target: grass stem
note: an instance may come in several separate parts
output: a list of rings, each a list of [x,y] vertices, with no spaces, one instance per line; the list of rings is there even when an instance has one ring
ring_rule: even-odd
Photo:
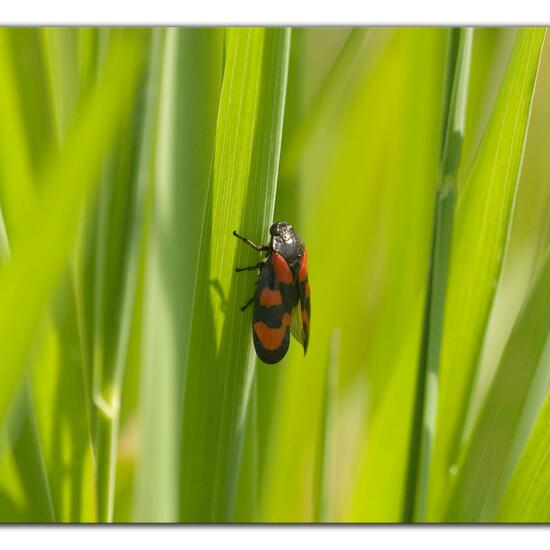
[[[316,513],[315,522],[320,523],[330,521],[329,513],[330,491],[330,458],[333,426],[338,385],[338,372],[341,334],[339,330],[334,330],[331,337],[326,369],[326,376],[322,423],[320,433],[320,440],[316,476]]]
[[[450,257],[456,193],[456,179],[463,141],[473,33],[472,28],[458,29],[449,30],[447,86],[442,153],[437,190],[428,285],[425,306],[423,331],[419,361],[417,384],[409,453],[409,459],[403,513],[403,522],[424,521],[428,491],[430,461],[437,413],[439,365],[449,261]]]
[[[144,110],[143,132],[139,146],[140,156],[135,179],[135,187],[131,216],[131,229],[126,245],[123,274],[122,297],[118,313],[119,318],[114,357],[108,369],[101,369],[102,365],[94,365],[94,373],[103,379],[94,383],[94,402],[98,410],[97,429],[97,451],[98,519],[102,522],[113,522],[117,454],[119,430],[121,391],[126,365],[130,333],[134,311],[144,220],[145,202],[151,174],[153,148],[154,122],[157,118],[158,99],[156,90],[158,79],[155,67],[159,58],[161,30],[153,31],[149,63],[149,71]],[[101,305],[101,296],[97,296],[96,302]],[[101,273],[105,272],[104,267],[100,265]],[[101,235],[100,242],[104,242],[105,237]],[[101,347],[99,356],[104,354]]]

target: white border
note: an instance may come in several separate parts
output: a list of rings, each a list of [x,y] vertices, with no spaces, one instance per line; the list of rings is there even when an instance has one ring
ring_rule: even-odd
[[[34,548],[58,550],[95,550],[99,547],[103,550],[130,548],[134,550],[141,548],[161,548],[165,550],[209,548],[222,548],[226,550],[270,550],[315,548],[315,550],[341,548],[350,550],[407,548],[413,550],[453,550],[499,548],[527,548],[531,550],[546,549],[550,538],[550,527],[446,526],[313,526],[309,527],[271,526],[217,526],[157,526],[125,527],[119,526],[77,527],[0,527],[0,539],[3,548]]]
[[[487,25],[539,25],[550,24],[550,3],[543,0],[450,0],[385,0],[381,1],[363,0],[314,1],[298,0],[280,0],[265,2],[258,0],[201,0],[197,2],[181,0],[95,0],[91,2],[76,2],[72,0],[19,0],[14,2],[4,1],[0,13],[0,25],[12,24],[27,25],[77,24],[98,25],[120,24],[131,25],[286,25],[336,25],[340,26],[373,25],[458,25],[466,24]]]

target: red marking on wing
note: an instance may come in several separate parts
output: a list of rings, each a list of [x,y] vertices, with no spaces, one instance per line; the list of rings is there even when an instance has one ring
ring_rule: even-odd
[[[306,299],[309,298],[310,298],[310,288],[309,281],[306,285],[305,295]]]
[[[282,255],[281,255],[276,252],[272,252],[271,258],[277,279],[278,279],[279,283],[286,284],[293,284],[293,277],[292,272],[287,262]]]
[[[282,304],[282,297],[281,293],[278,289],[273,290],[266,286],[262,291],[259,298],[259,303],[261,306],[270,307],[276,306]]]
[[[263,347],[267,350],[274,351],[280,347],[289,327],[291,316],[286,312],[282,317],[282,322],[280,328],[270,328],[265,323],[261,322],[254,323],[254,330]]]
[[[304,254],[303,255],[299,273],[299,280],[300,282],[304,282],[307,278],[308,274],[307,265],[307,250],[304,250]]]

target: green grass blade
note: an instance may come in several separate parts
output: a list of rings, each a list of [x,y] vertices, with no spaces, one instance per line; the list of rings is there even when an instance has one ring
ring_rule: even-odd
[[[254,364],[254,356],[251,350],[250,313],[244,314],[238,309],[253,291],[254,274],[235,274],[235,266],[252,264],[260,259],[232,235],[233,228],[255,241],[264,242],[273,215],[281,140],[288,65],[290,34],[289,29],[232,29],[227,32],[226,61],[216,131],[214,164],[202,234],[183,413],[182,454],[182,520],[220,521],[232,519],[236,484],[248,403],[245,393],[245,380]]]
[[[93,396],[97,411],[96,455],[97,459],[98,512],[100,521],[112,522],[114,511],[114,496],[122,387],[127,360],[129,338],[134,316],[134,305],[139,269],[146,198],[151,176],[158,106],[158,73],[159,49],[154,43],[149,56],[149,71],[143,83],[143,92],[130,120],[126,121],[122,127],[123,140],[117,143],[103,173],[103,186],[99,202],[95,246],[94,310],[95,315],[94,376]],[[143,45],[150,45],[150,36],[143,35]]]
[[[264,522],[400,522],[407,497],[406,519],[417,521],[549,521],[550,309],[549,135],[550,51],[543,49],[544,28],[477,28],[471,41],[470,85],[457,65],[458,43],[447,56],[446,37],[472,36],[468,29],[428,28],[177,28],[133,29],[128,28],[0,28],[0,521],[115,522],[137,521]],[[294,340],[280,365],[265,365],[255,356],[251,335],[251,310],[238,311],[255,290],[256,273],[234,273],[234,267],[255,263],[262,257],[231,236],[234,229],[258,242],[266,242],[272,220],[289,220],[307,243],[314,321],[307,356]]]
[[[10,256],[9,243],[3,213],[0,207],[0,266],[7,262]]]
[[[184,375],[182,370],[187,352],[194,284],[196,273],[200,230],[212,160],[215,122],[217,112],[222,66],[223,31],[215,29],[167,29],[162,41],[160,100],[154,179],[152,191],[152,213],[145,278],[142,345],[140,407],[142,422],[141,454],[137,465],[134,519],[144,521],[175,521],[178,517],[179,497],[178,486],[179,420]]]
[[[36,190],[29,146],[26,134],[25,122],[23,118],[23,102],[19,89],[19,84],[16,73],[16,49],[12,43],[11,31],[7,29],[0,29],[0,67],[3,77],[3,84],[0,88],[0,183],[3,189],[2,198],[3,214],[12,247],[19,239],[20,224],[18,220],[27,219],[33,207]],[[17,185],[12,184],[17,181]]]
[[[505,348],[494,379],[471,437],[458,477],[455,490],[451,498],[446,517],[454,521],[493,521],[498,504],[531,428],[541,400],[537,393],[545,394],[550,386],[546,365],[540,363],[550,334],[550,256],[549,254],[534,282],[530,293],[517,319]],[[541,460],[541,444],[546,439],[543,435],[538,441],[530,443],[531,450],[523,454],[520,476],[532,474],[532,466],[528,459]],[[532,435],[541,433],[539,426]],[[543,387],[537,388],[536,380]]]
[[[67,132],[82,92],[80,88],[81,83],[79,79],[80,74],[78,60],[80,30],[75,28],[45,28],[39,30],[48,68],[48,82],[50,91],[51,111],[57,139],[60,140]]]
[[[130,177],[135,183],[128,199],[130,206],[129,216],[121,276],[121,284],[119,310],[115,329],[116,339],[113,346],[111,379],[110,383],[117,389],[120,404],[124,376],[128,358],[130,334],[134,318],[135,304],[141,253],[143,247],[145,214],[145,206],[150,184],[154,162],[154,150],[158,112],[159,55],[160,49],[160,30],[155,30],[151,42],[148,73],[142,107],[137,114],[137,128],[130,127],[130,132],[140,132],[139,143],[135,143],[138,156],[131,159],[130,166],[135,166],[135,174],[129,169]],[[108,492],[114,496],[114,485]],[[119,418],[115,418],[113,422],[119,422]],[[111,470],[116,467],[111,463]],[[117,411],[120,415],[120,405]],[[114,503],[108,508],[114,508]],[[112,184],[117,185],[116,179]],[[110,483],[115,484],[111,478]]]
[[[253,434],[246,433],[247,445],[241,467],[243,473],[251,450],[255,450],[257,457],[257,490],[247,504],[249,509],[254,504],[253,516],[257,522],[261,519],[259,504],[262,498],[261,494],[266,473],[265,469],[270,453],[269,441],[274,423],[278,417],[276,398],[283,369],[263,368],[260,364],[255,373],[255,406],[254,411],[256,424],[248,423],[256,428]],[[294,27],[291,31],[288,77],[281,149],[281,161],[288,155],[291,140],[300,122],[304,104],[304,84],[307,78],[306,69],[306,48],[308,29]],[[299,169],[285,176],[280,170],[277,186],[274,220],[286,220],[292,223],[298,223],[300,219],[301,187],[301,175]],[[239,490],[247,485],[246,480],[239,479]],[[251,486],[255,480],[250,481]],[[243,508],[239,500],[238,504]],[[238,522],[240,516],[236,516]]]
[[[36,413],[36,420],[47,473],[49,478],[56,521],[63,522],[96,521],[95,467],[93,454],[90,405],[81,362],[74,297],[68,273],[66,274],[47,317],[41,326],[39,343],[36,347],[31,375],[33,403]]]
[[[507,487],[497,512],[496,521],[509,522],[546,523],[550,522],[550,493],[548,489],[550,485],[550,397],[547,396],[546,400],[534,424],[527,442]],[[540,305],[530,301],[533,306],[540,310]],[[544,281],[545,288],[549,287],[548,278]],[[547,321],[542,329],[549,328]],[[528,320],[527,312],[522,319]],[[529,359],[537,359],[535,355]],[[543,282],[542,276],[538,282]],[[544,360],[541,367],[545,367]],[[537,330],[532,326],[532,331]],[[548,389],[548,383],[544,387]]]
[[[133,30],[129,36],[121,36],[114,45],[100,83],[82,109],[78,122],[73,128],[61,156],[50,164],[40,188],[44,190],[40,206],[34,209],[17,248],[13,247],[13,260],[0,274],[0,300],[3,306],[0,316],[0,332],[2,339],[0,350],[0,362],[3,367],[4,381],[0,390],[0,420],[2,420],[21,374],[29,348],[45,310],[57,286],[73,247],[82,203],[95,188],[97,171],[104,153],[111,143],[119,122],[127,114],[135,93],[142,56],[138,40],[133,37]],[[12,311],[18,311],[18,324],[12,322]],[[52,242],[58,243],[56,247],[51,246]]]
[[[56,307],[55,311],[47,313],[31,360],[32,372],[24,384],[25,399],[19,405],[26,422],[14,446],[14,463],[21,473],[22,487],[31,517],[61,521],[91,520],[95,518],[93,493],[85,489],[91,485],[92,463],[88,411],[80,405],[87,402],[82,387],[81,370],[73,350],[78,340],[72,330],[74,322],[70,301],[67,307]],[[19,102],[22,108],[18,141],[25,140],[23,155],[28,163],[27,169],[35,179],[54,151],[58,151],[58,136],[54,127],[55,111],[47,76],[47,64],[52,61],[41,39],[42,31],[34,29],[14,29],[9,32]],[[17,185],[8,188],[12,200],[6,202],[11,205],[13,219],[10,232],[15,238],[14,249],[18,250],[17,237],[22,234],[28,221],[24,216],[28,209],[36,207],[35,188],[27,190],[33,195],[26,205],[17,200]],[[57,297],[56,305],[64,303],[68,293],[62,290]],[[6,161],[3,169],[10,169],[10,164]],[[60,310],[67,318],[63,321],[59,314]],[[18,115],[16,111],[11,113],[12,118]],[[22,160],[15,157],[15,165]],[[74,459],[67,461],[68,454]]]
[[[274,417],[270,436],[266,438],[267,456],[261,499],[263,521],[312,521],[315,516],[314,468],[322,418],[326,358],[332,330],[341,329],[342,339],[339,374],[338,411],[332,441],[338,476],[331,505],[331,518],[335,521],[398,521],[401,515],[410,415],[418,353],[414,348],[402,362],[404,339],[417,336],[421,321],[421,293],[425,283],[441,127],[441,108],[433,109],[433,104],[441,105],[446,31],[438,29],[374,29],[368,38],[384,47],[364,52],[366,57],[356,66],[358,85],[348,99],[319,129],[319,135],[328,136],[333,146],[302,162],[300,188],[301,207],[294,225],[307,244],[313,304],[311,343],[305,359],[298,346],[292,346],[280,370],[280,382],[274,405]]]
[[[327,360],[326,371],[325,393],[323,403],[323,415],[320,432],[320,441],[318,453],[318,461],[316,471],[315,489],[316,493],[315,504],[316,515],[314,520],[318,523],[331,522],[330,512],[331,494],[331,456],[333,445],[332,439],[333,435],[338,385],[338,369],[340,349],[340,333],[335,331],[332,335],[330,348]]]
[[[511,215],[523,154],[533,94],[545,29],[522,29],[517,32],[516,43],[491,118],[467,179],[458,198],[453,235],[453,246],[449,275],[440,371],[440,401],[446,405],[438,409],[437,432],[434,448],[431,507],[428,517],[437,518],[442,508],[441,499],[450,480],[457,460],[467,413],[473,381],[507,241]]]
[[[249,401],[246,411],[246,425],[241,454],[233,518],[234,522],[258,522],[260,518],[258,512],[260,481],[260,454],[259,409],[258,378],[257,365],[249,365],[246,382],[251,387],[245,391]]]
[[[24,419],[19,433],[13,443],[13,453],[15,462],[24,492],[27,497],[27,509],[26,514],[29,522],[47,522],[56,520],[49,483],[37,429],[36,417],[33,405],[29,381],[25,379],[22,392],[22,407],[24,411]]]
[[[291,32],[291,42],[289,58],[289,66],[282,142],[281,147],[281,160],[285,159],[292,145],[292,141],[301,120],[301,114],[304,108],[304,95],[306,45],[307,29],[293,28]],[[275,210],[275,219],[286,220],[298,220],[300,197],[300,170],[296,170],[285,175],[280,171],[277,190]],[[276,368],[266,372],[266,377],[270,379],[267,387],[273,383],[279,372]],[[263,386],[259,380],[259,389]],[[263,409],[263,403],[259,404]],[[262,375],[258,374],[260,380]]]
[[[292,134],[288,136],[287,153],[281,168],[281,177],[286,178],[291,177],[295,172],[304,148],[309,142],[311,136],[323,121],[330,106],[334,105],[353,72],[354,65],[365,42],[368,30],[367,28],[355,28],[350,30],[348,35],[334,63],[320,87],[319,91],[308,108],[307,112],[298,122],[294,121]],[[301,32],[298,28],[295,32]]]
[[[437,403],[440,351],[447,281],[456,193],[456,179],[460,161],[464,130],[473,30],[469,29],[452,29],[449,36],[448,53],[448,93],[443,138],[441,163],[434,218],[432,253],[427,291],[417,385],[417,391],[409,456],[409,465],[403,517],[405,522],[424,519],[425,515],[429,480],[429,472],[433,439],[436,429]]]

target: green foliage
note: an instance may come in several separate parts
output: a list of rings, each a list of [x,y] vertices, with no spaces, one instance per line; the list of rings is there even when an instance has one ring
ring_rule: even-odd
[[[273,218],[288,66],[290,32],[283,29],[245,29],[227,31],[226,40],[226,58],[215,137],[213,165],[199,247],[199,260],[191,327],[191,335],[184,394],[181,451],[182,520],[195,521],[226,521],[232,518],[241,449],[255,363],[249,335],[250,323],[239,309],[253,290],[253,274],[235,274],[235,266],[257,264],[258,258],[231,234],[233,228],[258,243],[267,240],[266,229]]]
[[[212,153],[222,71],[223,31],[203,30],[167,29],[159,40],[160,53],[151,52],[151,83],[158,88],[151,96],[157,107],[153,117],[155,128],[154,147],[151,153],[154,165],[151,174],[151,221],[144,278],[144,311],[141,350],[140,404],[143,416],[143,428],[136,474],[136,491],[133,508],[135,520],[176,520],[178,516],[179,494],[177,482],[180,433],[179,416],[181,405],[184,369],[189,343],[190,324],[202,221],[211,169]],[[170,354],[157,352],[161,349],[171,350]]]
[[[439,377],[439,364],[445,308],[445,304],[457,186],[457,173],[461,158],[466,110],[467,91],[470,72],[473,29],[451,29],[447,43],[447,80],[443,131],[442,136],[440,169],[437,190],[432,239],[432,248],[425,302],[422,339],[421,343],[415,404],[410,440],[409,463],[407,474],[407,486],[404,502],[403,521],[408,522],[425,519],[433,439],[436,429]]]
[[[0,29],[0,403],[0,520],[77,522],[144,521],[244,522],[375,521],[416,521],[548,521],[549,436],[550,234],[547,218],[550,196],[547,190],[550,56],[542,47],[546,29],[347,29],[222,28],[60,29]],[[255,272],[235,273],[234,268],[259,262],[259,255],[233,237],[233,229],[259,243],[267,242],[269,225],[280,218],[291,222],[308,246],[313,310],[311,341],[306,358],[296,340],[279,366],[261,364],[253,352],[250,311],[238,310],[254,290]]]
[[[435,496],[434,505],[441,510],[440,494],[447,493],[444,498],[448,501],[449,472],[453,475],[458,463],[469,401],[489,314],[500,273],[510,227],[510,217],[517,186],[531,108],[533,93],[544,35],[544,29],[523,29],[518,32],[514,49],[488,125],[458,200],[453,237],[444,331],[441,355],[441,374],[440,401],[446,405],[438,409],[437,432],[435,440],[433,489]],[[451,507],[457,503],[454,497]],[[471,519],[479,519],[476,513]]]
[[[521,448],[525,450],[507,492],[516,496],[517,511],[524,515],[523,508],[529,501],[533,501],[531,510],[544,515],[544,508],[538,501],[544,499],[541,489],[545,484],[543,473],[548,434],[540,428],[547,418],[547,405],[536,419],[542,396],[546,395],[550,386],[542,361],[550,328],[550,294],[548,283],[550,272],[550,262],[548,256],[535,280],[508,340],[471,441],[465,461],[457,498],[452,501],[452,517],[469,514],[479,509],[483,519],[495,518],[495,510],[517,461]],[[510,497],[502,503],[503,511],[512,522],[511,501]],[[533,515],[532,521],[541,521],[540,517]],[[468,509],[463,502],[469,503]]]
[[[532,430],[516,468],[500,504],[496,519],[502,522],[550,522],[550,515],[548,499],[548,481],[550,472],[548,431],[549,415],[549,399],[547,398]]]

